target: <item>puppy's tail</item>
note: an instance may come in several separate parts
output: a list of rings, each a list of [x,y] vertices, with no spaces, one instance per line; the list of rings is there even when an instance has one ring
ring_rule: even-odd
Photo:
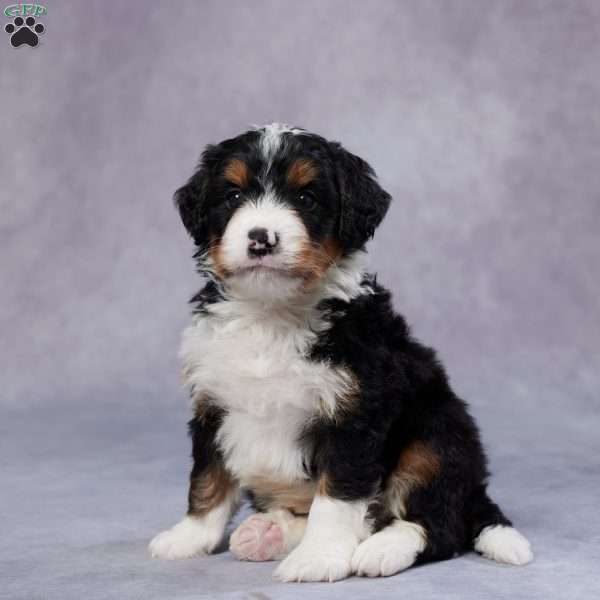
[[[488,497],[485,486],[481,486],[473,493],[470,504],[470,525],[474,549],[485,557],[496,561],[514,565],[524,565],[530,562],[533,558],[529,541],[513,527],[511,521],[505,517],[500,508]]]

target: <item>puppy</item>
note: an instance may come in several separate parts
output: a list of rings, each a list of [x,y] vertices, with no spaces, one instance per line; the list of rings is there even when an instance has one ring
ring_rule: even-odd
[[[206,148],[196,173],[174,196],[184,224],[195,242],[198,271],[208,278],[205,286],[193,299],[193,324],[184,331],[181,351],[184,381],[191,394],[194,414],[189,426],[193,448],[187,515],[177,525],[155,537],[150,544],[151,555],[169,560],[211,553],[222,540],[226,527],[245,492],[258,512],[240,525],[230,538],[230,551],[241,560],[281,560],[274,577],[284,581],[336,581],[352,575],[389,576],[420,562],[448,559],[471,548],[498,562],[522,565],[533,559],[529,544],[486,493],[486,460],[477,428],[463,401],[454,394],[434,351],[413,339],[403,318],[393,310],[390,294],[364,268],[365,244],[386,214],[391,197],[380,187],[369,164],[335,143],[301,129],[274,123]]]

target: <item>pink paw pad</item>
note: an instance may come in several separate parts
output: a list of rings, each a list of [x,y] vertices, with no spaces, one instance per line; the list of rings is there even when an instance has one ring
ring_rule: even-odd
[[[230,550],[239,560],[258,561],[264,561],[273,560],[281,554],[284,546],[284,537],[281,527],[274,522],[266,518],[259,515],[253,515],[247,519],[235,530],[230,539]]]

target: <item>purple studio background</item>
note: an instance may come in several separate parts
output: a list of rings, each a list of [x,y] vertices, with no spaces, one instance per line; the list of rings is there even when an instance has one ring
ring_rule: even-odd
[[[172,193],[191,173],[203,146],[265,122],[284,121],[338,140],[370,162],[395,201],[370,248],[371,264],[420,339],[438,348],[456,389],[472,406],[490,452],[494,495],[532,541],[538,559],[527,569],[501,569],[471,556],[375,582],[353,580],[339,587],[313,587],[313,597],[393,597],[399,589],[428,598],[441,588],[451,597],[491,598],[526,591],[529,597],[557,597],[559,583],[569,586],[569,598],[589,598],[597,549],[599,519],[592,505],[600,448],[600,4],[594,1],[304,2],[48,2],[40,46],[12,48],[4,31],[0,43],[1,292],[0,297],[0,456],[3,484],[0,510],[10,517],[2,529],[10,541],[0,553],[8,597],[103,598],[108,588],[120,597],[246,598],[245,592],[294,597],[296,588],[270,582],[271,565],[237,564],[227,555],[175,564],[147,560],[145,544],[158,529],[171,524],[184,511],[189,448],[185,435],[187,399],[179,387],[177,353],[179,334],[188,317],[187,300],[200,285],[191,258],[193,250],[171,202]]]

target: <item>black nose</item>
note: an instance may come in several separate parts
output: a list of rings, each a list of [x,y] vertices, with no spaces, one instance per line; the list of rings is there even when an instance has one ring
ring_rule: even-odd
[[[268,232],[266,228],[255,227],[248,232],[248,236],[250,240],[255,241],[261,244],[267,244],[269,236],[268,237]]]
[[[249,256],[254,257],[264,256],[273,252],[279,241],[279,235],[275,232],[270,232],[265,228],[259,227],[255,227],[248,232],[249,243],[248,248],[248,252]]]

